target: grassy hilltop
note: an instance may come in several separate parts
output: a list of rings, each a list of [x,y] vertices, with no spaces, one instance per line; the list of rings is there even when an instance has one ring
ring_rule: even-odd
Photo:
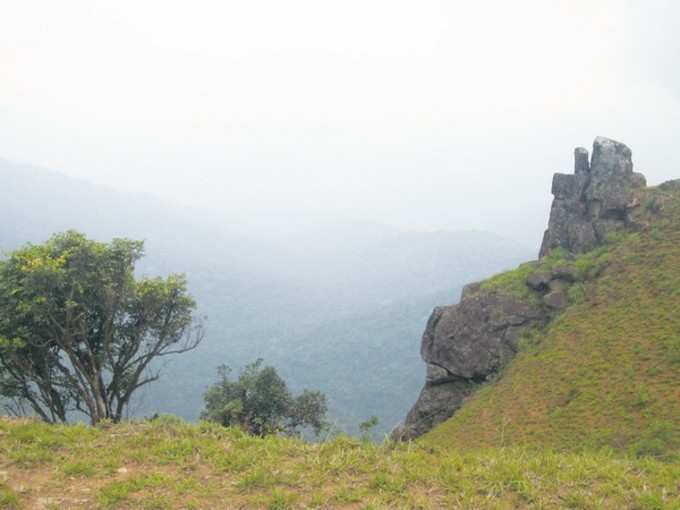
[[[270,437],[262,439],[206,423],[188,424],[176,419],[161,419],[150,422],[93,428],[80,425],[52,426],[30,421],[0,421],[0,460],[1,464],[0,507],[36,509],[97,508],[168,509],[265,508],[269,509],[322,508],[372,509],[387,508],[514,508],[527,506],[539,508],[680,508],[679,487],[680,465],[649,458],[636,459],[619,457],[607,451],[574,453],[519,449],[486,449],[473,452],[445,451],[420,444],[378,445],[339,437],[324,443],[307,443],[292,438]]]

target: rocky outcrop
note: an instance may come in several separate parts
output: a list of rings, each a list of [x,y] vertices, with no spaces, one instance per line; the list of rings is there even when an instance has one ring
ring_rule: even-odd
[[[445,371],[436,378],[430,377],[430,382],[435,384],[449,378],[482,381],[512,358],[517,349],[518,334],[522,328],[533,322],[542,320],[545,315],[540,305],[501,291],[476,289],[465,293],[458,305],[436,308],[432,313],[422,340],[421,349],[421,356],[427,364]]]
[[[540,301],[529,301],[498,290],[483,289],[473,284],[464,289],[460,304],[435,308],[428,322],[421,344],[421,356],[427,364],[427,380],[418,400],[407,416],[405,424],[393,433],[397,438],[406,439],[417,437],[452,415],[460,406],[465,398],[509,361],[516,353],[520,335],[528,327],[544,322],[549,317]]]
[[[594,140],[592,160],[588,162],[588,151],[583,148],[575,149],[575,167],[574,174],[554,174],[552,189],[554,198],[550,214],[549,226],[545,233],[539,256],[543,257],[556,248],[563,248],[572,253],[579,253],[587,251],[604,241],[610,232],[632,226],[631,211],[639,205],[634,196],[636,190],[644,187],[646,183],[644,175],[633,172],[632,152],[626,145],[603,137],[599,137]]]
[[[545,324],[557,313],[569,306],[569,288],[583,277],[570,263],[550,267],[535,261],[536,269],[526,277],[526,292],[510,292],[502,287],[482,283],[470,284],[464,289],[459,304],[435,308],[428,322],[421,344],[421,355],[427,366],[426,382],[416,403],[407,415],[405,423],[393,432],[395,439],[411,439],[419,436],[453,415],[467,397],[511,360],[517,351],[519,339],[529,328]],[[576,148],[574,174],[555,174],[552,185],[553,201],[549,222],[540,251],[541,259],[559,247],[571,254],[586,252],[605,240],[610,232],[635,226],[631,213],[639,204],[634,192],[645,186],[644,176],[633,172],[630,149],[623,144],[600,136],[594,141],[592,158],[589,162],[587,149]]]

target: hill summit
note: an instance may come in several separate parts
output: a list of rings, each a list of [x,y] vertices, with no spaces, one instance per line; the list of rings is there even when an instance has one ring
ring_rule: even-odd
[[[680,306],[680,185],[675,181],[648,189],[643,175],[633,172],[632,151],[624,144],[598,136],[593,144],[592,159],[584,148],[576,148],[574,174],[555,174],[552,187],[554,199],[538,260],[464,288],[459,304],[434,308],[423,336],[420,353],[427,365],[427,379],[419,398],[394,436],[403,439],[415,438],[433,429],[425,441],[437,445],[476,446],[541,443],[547,446],[574,447],[588,445],[654,449],[664,453],[678,446],[680,406],[680,346],[678,310]]]

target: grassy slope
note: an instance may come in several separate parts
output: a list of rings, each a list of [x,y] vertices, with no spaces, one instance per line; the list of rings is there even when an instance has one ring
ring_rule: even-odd
[[[455,416],[424,437],[424,444],[465,448],[511,445],[536,445],[558,449],[607,446],[625,449],[635,454],[667,455],[680,447],[680,191],[647,190],[639,215],[649,226],[641,233],[628,236],[608,248],[608,264],[601,277],[584,284],[585,295],[554,322],[544,334],[534,336],[496,381],[475,394]],[[653,216],[650,212],[662,200],[663,206],[660,217]]]
[[[613,456],[605,452],[561,453],[515,449],[491,449],[475,452],[443,452],[418,444],[378,445],[341,438],[315,444],[282,437],[255,438],[234,430],[207,424],[187,424],[177,420],[161,419],[151,422],[92,428],[81,425],[51,426],[36,422],[0,420],[0,508],[81,508],[171,509],[190,508],[354,508],[513,508],[529,506],[539,508],[680,508],[680,463],[663,462],[650,458],[636,459]]]

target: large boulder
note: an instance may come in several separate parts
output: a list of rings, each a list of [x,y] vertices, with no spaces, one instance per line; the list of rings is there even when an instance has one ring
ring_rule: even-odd
[[[590,167],[590,180],[583,197],[590,205],[593,212],[600,217],[610,217],[622,219],[627,206],[632,202],[633,184],[633,173],[632,152],[626,145],[603,137],[597,137],[594,142],[592,159]]]
[[[458,305],[435,308],[429,320],[421,345],[421,355],[424,361],[444,369],[455,377],[476,381],[482,381],[513,357],[517,348],[517,338],[519,329],[532,322],[542,320],[545,314],[541,306],[535,302],[503,292],[492,290],[481,290],[476,293],[467,295]]]

